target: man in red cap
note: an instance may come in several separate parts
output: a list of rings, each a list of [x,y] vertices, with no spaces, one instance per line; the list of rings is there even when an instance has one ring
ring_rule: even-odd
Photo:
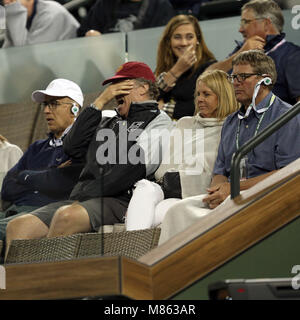
[[[153,174],[160,164],[161,145],[160,140],[161,136],[166,134],[172,125],[171,121],[167,115],[159,110],[157,101],[158,91],[152,71],[146,64],[138,62],[129,62],[122,65],[113,77],[106,80],[103,84],[111,83],[96,99],[92,104],[81,112],[64,142],[64,151],[74,158],[80,159],[86,154],[86,164],[80,176],[79,182],[75,185],[69,200],[55,203],[46,206],[11,221],[7,227],[7,246],[14,239],[23,239],[62,236],[82,232],[98,231],[99,227],[103,225],[109,225],[123,221],[131,195],[131,190],[136,182]],[[102,117],[102,107],[114,98],[116,98],[118,105],[117,111],[118,115],[110,118]]]

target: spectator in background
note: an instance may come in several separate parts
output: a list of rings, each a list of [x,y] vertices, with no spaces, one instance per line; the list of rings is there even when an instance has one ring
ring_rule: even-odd
[[[2,181],[6,172],[10,169],[16,164],[23,154],[22,150],[16,145],[12,144],[9,143],[6,138],[1,135],[0,136],[0,190],[2,185]]]
[[[300,84],[299,80],[300,68],[300,47],[292,43],[285,40],[285,33],[282,32],[284,23],[284,18],[280,7],[273,0],[252,0],[244,5],[242,8],[241,20],[239,32],[243,35],[244,41],[238,42],[236,47],[229,57],[224,60],[211,65],[208,69],[220,69],[230,73],[232,66],[232,60],[241,52],[253,49],[257,49],[262,50],[275,61],[277,73],[277,80],[272,91],[280,98],[288,103],[293,104],[300,100]]]
[[[20,46],[68,39],[76,37],[76,31],[79,26],[79,24],[75,18],[60,4],[55,1],[33,0],[3,0],[6,12],[6,33],[3,48],[15,46]]]
[[[138,29],[155,27],[165,25],[169,20],[169,19],[175,15],[175,11],[169,1],[170,0],[98,0],[95,4],[89,11],[87,16],[78,30],[78,36],[95,36],[106,33],[113,32],[126,32]]]
[[[169,114],[172,119],[179,119],[184,116],[193,116],[195,111],[194,98],[193,99],[196,84],[196,80],[203,71],[211,64],[216,61],[214,56],[207,47],[198,21],[193,15],[177,15],[170,20],[165,29],[158,45],[157,60],[155,73],[160,91],[160,107]]]
[[[169,209],[162,224],[160,244],[197,221],[203,216],[209,214],[211,210],[222,204],[230,196],[230,184],[229,180],[232,156],[237,150],[292,107],[280,99],[272,91],[273,85],[276,81],[276,70],[274,60],[259,50],[251,50],[240,53],[233,59],[233,72],[229,77],[233,83],[236,98],[241,104],[240,109],[228,116],[223,125],[217,158],[214,166],[212,183],[205,194],[188,198],[182,200]],[[245,191],[300,157],[300,134],[300,115],[297,115],[246,155],[241,162],[241,173],[240,189]]]
[[[73,82],[65,79],[56,79],[51,82],[45,90],[40,90],[33,92],[32,99],[36,102],[42,103],[42,105],[49,132],[49,137],[43,140],[39,140],[30,145],[28,149],[14,167],[9,170],[4,178],[1,193],[1,199],[12,204],[5,210],[5,216],[8,217],[17,213],[31,211],[48,203],[68,198],[69,195],[78,178],[83,166],[84,159],[74,160],[63,151],[63,143],[64,139],[71,127],[83,102],[83,95],[79,86]],[[0,232],[2,237],[7,223],[0,220]]]

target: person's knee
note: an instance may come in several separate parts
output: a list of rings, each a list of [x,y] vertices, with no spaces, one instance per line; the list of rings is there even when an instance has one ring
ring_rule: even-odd
[[[79,205],[70,205],[70,206],[59,208],[55,213],[51,223],[50,230],[48,235],[49,237],[72,234],[79,232],[86,232],[90,231],[89,217],[85,209]]]
[[[63,228],[61,229],[67,228],[74,224],[74,214],[72,213],[72,209],[69,208],[71,207],[62,207],[64,208],[59,208],[55,213],[52,221],[52,225],[56,227]]]
[[[9,238],[13,238],[18,239],[18,238],[22,239],[26,238],[30,238],[33,231],[33,229],[29,227],[34,223],[33,220],[37,219],[36,217],[29,214],[28,214],[15,218],[8,222],[6,229],[6,237]]]

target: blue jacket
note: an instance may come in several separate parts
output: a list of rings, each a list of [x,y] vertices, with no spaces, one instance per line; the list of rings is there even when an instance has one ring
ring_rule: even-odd
[[[52,202],[63,200],[68,198],[72,189],[78,180],[81,171],[83,166],[80,161],[74,162],[73,160],[71,165],[64,168],[58,168],[58,166],[71,158],[63,152],[63,145],[57,146],[49,144],[53,137],[49,136],[49,138],[44,140],[39,140],[30,145],[28,149],[16,165],[10,169],[4,179],[2,187],[1,196],[3,200],[11,202],[17,205],[21,205],[36,206],[40,207]]]
[[[286,102],[292,105],[296,103],[297,99],[300,95],[300,84],[299,80],[300,68],[300,47],[292,43],[285,40],[285,32],[277,35],[268,35],[266,39],[266,44],[263,50],[274,60],[276,67],[277,75],[277,79],[275,84],[272,90],[274,94]],[[231,55],[237,51],[243,46],[243,42],[236,41],[237,46],[234,50],[230,55]]]

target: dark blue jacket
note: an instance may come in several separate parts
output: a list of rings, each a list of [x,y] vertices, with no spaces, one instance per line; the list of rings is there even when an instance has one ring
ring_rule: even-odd
[[[277,35],[268,35],[266,39],[266,44],[264,50],[274,61],[276,66],[277,76],[277,80],[272,90],[274,94],[286,102],[292,105],[295,104],[297,99],[300,95],[300,84],[299,80],[300,68],[300,47],[292,43],[287,41],[283,42],[285,38],[285,32]],[[243,42],[236,41],[237,46],[234,50],[230,55],[231,55],[237,51],[243,46]],[[278,43],[279,45],[276,50],[272,50]]]
[[[63,146],[51,146],[50,142],[52,138],[50,137],[44,140],[39,140],[30,145],[28,149],[16,165],[10,169],[4,179],[1,194],[2,199],[13,203],[17,205],[43,206],[51,202],[67,199],[72,189],[78,180],[81,171],[83,167],[82,163],[72,161],[71,165],[64,168],[58,168],[58,166],[71,158],[63,152]]]

